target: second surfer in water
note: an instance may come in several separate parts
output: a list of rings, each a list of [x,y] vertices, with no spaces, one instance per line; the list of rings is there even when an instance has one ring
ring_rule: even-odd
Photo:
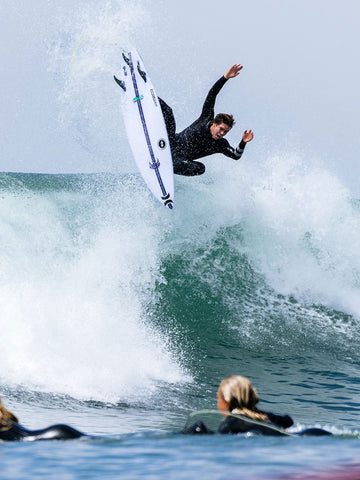
[[[176,133],[176,124],[172,109],[161,99],[159,99],[165,120],[173,157],[174,173],[179,175],[192,176],[200,175],[205,172],[205,168],[204,164],[194,160],[216,153],[221,153],[233,159],[238,160],[240,159],[247,143],[253,139],[253,134],[252,130],[245,130],[242,136],[242,140],[236,148],[231,147],[229,143],[224,137],[231,129],[234,123],[234,119],[232,115],[221,113],[214,117],[214,108],[216,98],[221,89],[229,79],[238,76],[243,67],[239,64],[233,64],[228,70],[213,86],[210,90],[205,100],[200,117],[188,127],[180,133]]]
[[[219,386],[217,394],[217,403],[218,409],[225,418],[220,424],[216,433],[227,434],[239,434],[250,433],[258,435],[263,435],[282,436],[287,435],[286,429],[293,425],[293,419],[288,415],[281,415],[263,411],[258,408],[259,397],[256,390],[248,378],[237,375],[232,375],[222,380]],[[199,421],[189,427],[188,425],[183,429],[182,433],[193,434],[205,434],[214,433],[201,421]],[[318,436],[331,435],[331,433],[320,428],[308,428],[296,433],[296,435],[305,436]],[[226,415],[227,411],[231,415]]]
[[[23,441],[46,440],[62,440],[79,438],[86,435],[72,427],[64,424],[58,424],[45,428],[37,430],[30,430],[22,426],[15,415],[4,407],[0,398],[0,441]]]

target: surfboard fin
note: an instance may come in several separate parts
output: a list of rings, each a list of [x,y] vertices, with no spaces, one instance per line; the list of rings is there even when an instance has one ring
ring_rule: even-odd
[[[122,52],[122,56],[124,60],[127,64],[130,68],[131,66],[131,62],[130,58],[126,57],[127,56],[123,53]]]
[[[137,69],[141,78],[143,79],[146,84],[147,79],[146,76],[146,72],[142,70],[141,70],[140,66],[140,62],[138,60],[137,65]]]
[[[115,81],[124,91],[125,93],[126,91],[126,89],[125,82],[120,80],[115,76],[113,76],[113,77]]]

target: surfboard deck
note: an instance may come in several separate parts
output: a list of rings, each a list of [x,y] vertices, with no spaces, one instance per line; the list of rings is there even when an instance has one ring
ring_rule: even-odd
[[[159,101],[145,65],[136,49],[132,48],[128,51],[122,50],[120,70],[114,79],[121,89],[121,104],[127,135],[138,169],[147,185],[155,197],[167,207],[173,210],[174,200],[174,179],[172,157],[165,123]]]

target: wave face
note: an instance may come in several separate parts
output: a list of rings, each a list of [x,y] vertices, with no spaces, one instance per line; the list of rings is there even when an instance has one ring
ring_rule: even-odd
[[[257,376],[254,358],[263,369],[266,355],[278,358],[278,368],[284,356],[306,357],[320,355],[324,364],[342,359],[351,363],[359,361],[359,289],[360,255],[356,246],[360,228],[358,203],[350,200],[344,187],[329,173],[316,168],[304,171],[297,160],[274,158],[260,174],[254,166],[243,169],[232,163],[226,171],[215,165],[208,176],[194,182],[183,177],[177,180],[176,210],[170,212],[153,198],[137,175],[60,175],[2,174],[0,178],[1,200],[1,252],[0,297],[2,338],[6,340],[1,349],[2,379],[6,384],[21,384],[33,389],[70,395],[77,398],[114,402],[148,402],[165,385],[181,386],[183,392],[200,380],[209,383],[237,366],[237,357]]]

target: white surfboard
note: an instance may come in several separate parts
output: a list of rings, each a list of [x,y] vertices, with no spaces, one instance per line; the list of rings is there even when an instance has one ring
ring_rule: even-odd
[[[123,51],[121,69],[118,75],[114,76],[115,81],[121,88],[121,103],[128,139],[138,168],[146,184],[157,199],[169,208],[173,209],[174,189],[174,181],[173,166],[170,147],[164,119],[158,98],[150,78],[142,60],[135,48],[127,52]]]

